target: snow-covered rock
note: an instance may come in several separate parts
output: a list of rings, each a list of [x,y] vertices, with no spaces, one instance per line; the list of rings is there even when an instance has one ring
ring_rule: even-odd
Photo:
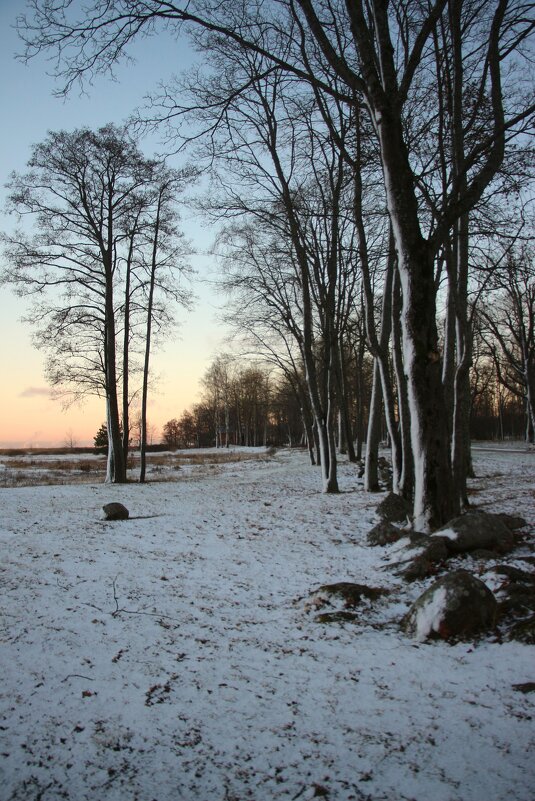
[[[406,534],[393,524],[386,520],[382,520],[375,526],[370,531],[367,535],[367,541],[370,546],[384,546],[398,541]]]
[[[372,587],[362,584],[350,582],[337,582],[337,583],[320,586],[313,594],[313,604],[317,606],[321,606],[332,603],[334,601],[343,602],[344,608],[351,608],[357,606],[364,598],[368,600],[376,600],[383,595],[388,594],[388,590],[377,587]]]
[[[390,492],[377,507],[376,514],[382,519],[391,522],[405,522],[410,515],[412,509],[407,501],[399,495]]]
[[[479,511],[473,511],[450,520],[447,525],[435,532],[433,536],[446,538],[448,550],[452,553],[463,553],[481,549],[494,550],[501,553],[506,553],[514,547],[515,541],[510,529],[504,523],[499,516]]]
[[[447,560],[449,553],[445,537],[432,537],[414,531],[410,536],[408,542],[408,547],[412,553],[409,558],[396,563],[393,567],[397,568],[394,573],[407,581],[413,581],[431,576],[436,574],[440,565]]]
[[[493,594],[484,583],[464,570],[458,570],[439,579],[416,600],[405,617],[403,623],[404,630],[419,641],[434,638],[446,639],[471,637],[494,626],[497,609],[497,602]]]

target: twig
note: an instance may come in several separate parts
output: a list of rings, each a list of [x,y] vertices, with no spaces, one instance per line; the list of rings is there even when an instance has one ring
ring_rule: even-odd
[[[116,591],[116,585],[117,577],[112,581],[113,591],[113,596],[116,606],[115,610],[109,614],[115,617],[122,613],[126,614],[150,616],[158,618],[170,620],[176,623],[180,623],[180,620],[157,612],[152,613],[144,611],[130,610],[122,608],[119,608],[117,592]]]
[[[119,612],[118,598],[116,592],[116,586],[117,576],[116,576],[112,583],[113,589],[113,596],[115,601],[116,607],[115,611],[113,613],[112,611],[112,616],[116,616]]]

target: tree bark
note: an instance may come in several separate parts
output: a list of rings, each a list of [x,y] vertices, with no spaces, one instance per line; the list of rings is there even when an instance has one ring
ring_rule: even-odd
[[[118,402],[117,383],[116,350],[115,313],[113,298],[113,270],[111,250],[105,250],[106,293],[105,304],[105,353],[108,441],[108,461],[106,481],[110,483],[126,483],[126,464],[123,453]],[[110,238],[111,236],[111,223],[110,225]]]
[[[378,359],[374,359],[373,380],[367,431],[364,485],[365,490],[369,492],[378,492],[380,489],[378,475],[378,454],[381,432],[382,394],[380,373],[380,369]]]

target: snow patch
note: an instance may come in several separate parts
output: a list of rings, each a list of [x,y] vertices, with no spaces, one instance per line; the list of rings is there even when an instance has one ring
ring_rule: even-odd
[[[434,533],[432,536],[436,536],[445,537],[451,540],[458,540],[458,532],[457,532],[451,528],[446,529],[442,529]]]
[[[427,603],[419,609],[416,615],[415,625],[416,631],[416,639],[422,643],[427,638],[432,631],[438,632],[441,623],[444,618],[447,593],[445,587],[439,587],[434,593]]]

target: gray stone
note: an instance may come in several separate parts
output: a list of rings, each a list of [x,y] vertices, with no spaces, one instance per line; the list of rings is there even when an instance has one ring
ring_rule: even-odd
[[[535,682],[524,682],[526,683],[514,684],[512,685],[512,689],[525,694],[535,692]]]
[[[494,571],[500,575],[503,575],[511,581],[516,583],[520,583],[528,585],[535,585],[535,573],[533,573],[523,570],[512,565],[500,564],[493,567]]]
[[[522,616],[531,613],[535,613],[535,586],[521,583],[511,582],[504,590],[505,598],[500,604],[500,611],[503,616],[509,615]]]
[[[124,520],[129,518],[129,512],[127,508],[120,503],[116,502],[112,502],[104,505],[103,508],[106,520]]]
[[[344,602],[345,608],[352,608],[359,604],[363,598],[370,600],[375,600],[389,592],[384,588],[370,587],[366,585],[349,582],[339,582],[334,584],[322,585],[314,593],[314,597],[318,599],[317,602],[319,606],[321,596],[327,596],[327,599],[336,598]]]
[[[407,581],[413,581],[425,578],[436,574],[439,568],[447,559],[449,554],[445,538],[439,537],[425,537],[425,535],[419,535],[419,541],[417,545],[413,544],[409,547],[417,547],[420,549],[416,555],[407,561],[397,564],[401,569],[395,573]]]
[[[470,512],[453,519],[440,529],[435,532],[433,536],[446,538],[449,552],[453,554],[465,553],[477,550],[491,550],[500,553],[505,553],[511,550],[515,544],[515,540],[510,530],[498,516],[482,512]]]
[[[348,622],[355,621],[358,617],[356,613],[345,611],[338,611],[334,612],[322,613],[315,617],[315,622],[325,624]]]
[[[526,644],[535,645],[535,615],[534,615],[526,619],[520,621],[512,627],[509,633],[509,639],[525,643]]]
[[[499,608],[501,617],[510,624],[520,622],[526,617],[535,613],[535,574],[520,569],[512,565],[496,565],[494,570],[498,576],[503,577],[503,583],[499,592],[500,601]]]
[[[390,492],[378,506],[375,513],[384,520],[391,522],[403,522],[409,518],[411,513],[411,508],[408,502],[399,495]]]
[[[494,628],[497,610],[497,603],[493,594],[484,583],[464,570],[458,570],[439,579],[416,600],[403,620],[402,626],[406,632],[422,641],[430,638],[449,639],[470,639],[475,635]]]
[[[406,536],[404,532],[391,523],[385,520],[383,520],[373,527],[367,535],[367,541],[370,546],[382,546],[396,542],[404,536]]]
[[[524,518],[520,516],[516,516],[504,513],[499,513],[494,516],[500,520],[509,530],[513,531],[527,526],[527,522]]]

